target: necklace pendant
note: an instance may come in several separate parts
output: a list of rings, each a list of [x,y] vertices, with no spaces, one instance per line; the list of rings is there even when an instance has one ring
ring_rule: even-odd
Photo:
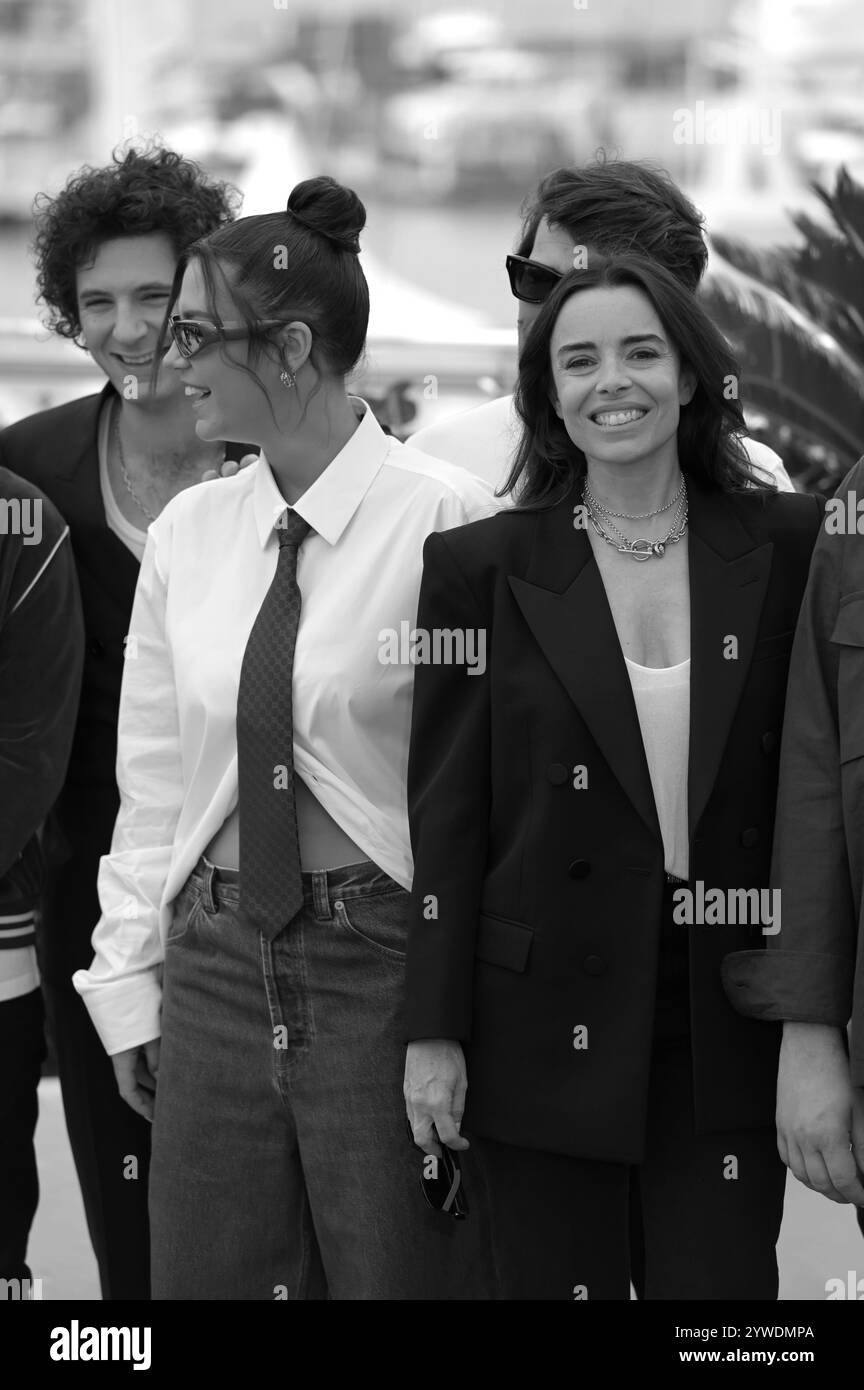
[[[628,552],[635,560],[642,561],[648,560],[654,552],[653,543],[646,539],[637,539],[631,542]]]

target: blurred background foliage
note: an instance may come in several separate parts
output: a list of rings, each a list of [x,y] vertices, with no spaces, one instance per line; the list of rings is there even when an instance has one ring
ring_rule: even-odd
[[[358,385],[399,435],[511,388],[516,366],[515,315],[502,264],[518,238],[520,200],[550,168],[589,161],[599,148],[624,159],[650,159],[667,170],[705,215],[712,251],[704,292],[711,311],[743,360],[741,392],[749,429],[777,450],[802,488],[829,490],[864,451],[864,4],[855,0],[520,0],[263,0],[0,0],[0,424],[99,385],[84,356],[40,333],[29,249],[33,195],[58,189],[75,167],[105,163],[116,144],[153,135],[241,187],[246,214],[282,207],[293,183],[324,171],[357,188],[368,209],[362,254],[372,300],[367,370]],[[683,140],[676,131],[682,110],[705,120],[702,134]],[[725,134],[710,131],[712,113],[729,123]]]
[[[713,254],[703,293],[713,316],[735,347],[744,368],[743,392],[752,434],[778,450],[797,484],[806,490],[831,491],[864,451],[864,187],[841,166],[830,189],[814,183],[813,190],[831,216],[827,226],[800,212],[791,216],[802,243],[784,248],[764,248],[730,236],[716,235],[711,239]]]

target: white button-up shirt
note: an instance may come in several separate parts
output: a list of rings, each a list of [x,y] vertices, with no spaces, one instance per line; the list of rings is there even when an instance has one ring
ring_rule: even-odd
[[[264,456],[234,477],[196,485],[173,498],[149,530],[127,641],[119,723],[117,771],[121,802],[110,853],[101,860],[98,886],[102,915],[92,937],[96,957],[89,968],[73,978],[109,1054],[130,1048],[160,1035],[160,968],[174,900],[209,842],[238,803],[236,713],[240,670],[248,636],[275,573],[279,543],[274,526],[287,507]],[[297,501],[295,509],[313,528],[299,550],[297,575],[302,598],[293,675],[294,768],[328,813],[367,856],[407,889],[413,873],[407,812],[406,781],[414,667],[409,658],[396,663],[382,632],[400,633],[416,622],[425,536],[492,514],[499,507],[488,484],[453,465],[431,458],[385,435],[368,406],[358,428],[338,455]],[[274,766],[287,760],[274,747]]]

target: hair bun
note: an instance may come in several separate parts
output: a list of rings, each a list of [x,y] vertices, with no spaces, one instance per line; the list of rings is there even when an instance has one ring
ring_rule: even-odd
[[[285,210],[305,229],[323,236],[340,250],[355,254],[360,252],[359,236],[366,223],[366,209],[354,190],[343,186],[328,176],[320,176],[300,182],[291,192]]]

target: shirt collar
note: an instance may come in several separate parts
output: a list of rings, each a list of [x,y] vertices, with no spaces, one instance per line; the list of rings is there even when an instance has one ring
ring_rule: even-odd
[[[389,451],[390,442],[367,403],[358,397],[349,397],[357,412],[361,406],[364,412],[356,430],[346,444],[321,474],[297,500],[294,508],[330,545],[335,545],[358,509]],[[261,547],[266,547],[277,520],[285,511],[287,504],[277,485],[263,451],[255,469],[254,495],[254,512]]]

